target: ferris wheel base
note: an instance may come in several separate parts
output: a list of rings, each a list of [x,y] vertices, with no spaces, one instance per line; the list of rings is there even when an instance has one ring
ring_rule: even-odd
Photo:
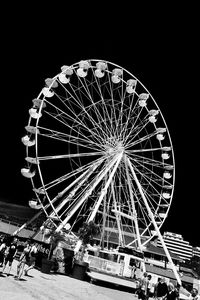
[[[87,272],[87,274],[90,278],[91,283],[95,282],[96,281],[105,282],[103,283],[108,283],[112,284],[116,286],[121,286],[130,288],[135,289],[138,287],[137,283],[138,282],[133,279],[126,278],[124,277],[120,277],[116,275],[106,274],[102,272],[96,271],[91,271]]]

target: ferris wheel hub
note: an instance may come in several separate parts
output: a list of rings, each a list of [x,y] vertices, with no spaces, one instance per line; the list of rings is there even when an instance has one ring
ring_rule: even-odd
[[[123,144],[122,141],[111,140],[107,141],[107,142],[105,146],[106,151],[109,156],[115,154],[119,154],[123,152],[124,152],[125,149]]]

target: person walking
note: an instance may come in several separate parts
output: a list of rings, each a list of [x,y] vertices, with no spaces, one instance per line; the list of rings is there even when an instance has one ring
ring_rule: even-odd
[[[8,247],[7,245],[4,255],[4,259],[2,272],[3,274],[6,268],[7,264],[9,264],[9,268],[7,274],[8,277],[10,274],[10,273],[12,266],[13,261],[17,253],[17,244],[18,240],[19,239],[15,238],[14,239]]]
[[[29,255],[29,259],[28,264],[29,265],[24,271],[24,275],[27,276],[28,276],[28,271],[29,271],[35,267],[35,263],[37,254],[38,252],[37,247],[35,242],[34,242],[31,247]]]
[[[19,262],[17,266],[17,273],[14,278],[17,280],[19,280],[20,279],[22,275],[24,270],[25,264],[28,264],[29,262],[29,256],[31,249],[31,245],[29,241],[28,240],[25,244],[23,251],[21,254],[20,259],[19,257]]]
[[[6,245],[5,240],[4,238],[1,239],[0,248],[0,267],[4,266],[3,265],[4,259],[4,254],[6,249]]]

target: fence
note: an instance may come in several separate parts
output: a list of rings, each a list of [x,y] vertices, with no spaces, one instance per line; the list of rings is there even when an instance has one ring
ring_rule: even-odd
[[[11,235],[22,225],[15,222],[8,220],[0,218],[0,232]],[[32,236],[35,232],[33,230],[26,228],[25,228],[21,230],[18,235],[20,237],[28,238]],[[41,241],[42,241],[42,234],[38,234],[37,237],[35,237],[36,240]]]

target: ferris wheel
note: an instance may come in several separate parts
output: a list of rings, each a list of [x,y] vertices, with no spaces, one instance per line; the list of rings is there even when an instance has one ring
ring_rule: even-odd
[[[20,170],[24,176],[31,179],[35,198],[29,203],[32,208],[43,209],[47,218],[52,220],[59,230],[70,225],[72,232],[76,232],[83,223],[93,221],[98,224],[104,240],[124,246],[137,246],[141,247],[147,244],[161,227],[169,212],[174,190],[175,166],[173,149],[169,131],[163,116],[156,102],[150,93],[140,81],[132,74],[120,66],[105,60],[90,59],[81,61],[68,66],[61,67],[61,72],[52,78],[47,78],[43,87],[37,98],[32,100],[32,106],[29,110],[29,119],[25,136],[21,139],[26,147],[26,166]]]

